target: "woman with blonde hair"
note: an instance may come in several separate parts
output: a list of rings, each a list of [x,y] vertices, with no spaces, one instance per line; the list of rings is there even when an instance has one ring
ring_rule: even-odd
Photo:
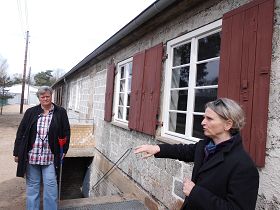
[[[228,209],[235,210],[254,210],[255,208],[258,191],[259,181],[259,177],[258,170],[249,156],[243,148],[240,132],[245,123],[244,113],[241,107],[233,100],[226,98],[222,98],[207,103],[203,120],[201,124],[203,128],[206,138],[194,144],[176,144],[142,145],[135,148],[134,154],[145,153],[144,159],[153,155],[157,158],[167,158],[176,159],[186,162],[194,162],[194,165],[191,179],[185,178],[183,185],[183,191],[186,197],[181,209],[194,210],[224,210]]]

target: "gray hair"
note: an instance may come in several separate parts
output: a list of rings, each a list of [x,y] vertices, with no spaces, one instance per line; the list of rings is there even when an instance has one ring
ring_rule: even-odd
[[[245,123],[245,114],[243,110],[239,104],[233,100],[226,98],[220,98],[214,101],[210,102],[208,102],[205,106],[205,108],[209,108],[219,115],[222,118],[226,120],[232,120],[233,124],[231,130],[230,128],[230,132],[231,134],[235,134],[237,133],[244,127]]]
[[[52,96],[53,90],[51,87],[47,86],[42,86],[38,88],[38,90],[36,94],[39,99],[39,96],[45,93],[45,92],[49,92]]]

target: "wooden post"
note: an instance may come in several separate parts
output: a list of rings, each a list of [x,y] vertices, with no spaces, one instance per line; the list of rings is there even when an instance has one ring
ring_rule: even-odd
[[[28,47],[29,35],[29,31],[27,31],[26,38],[26,45],[25,52],[24,67],[23,72],[22,87],[21,101],[20,108],[20,114],[24,113],[23,112],[24,97],[25,83],[26,72],[27,58]]]

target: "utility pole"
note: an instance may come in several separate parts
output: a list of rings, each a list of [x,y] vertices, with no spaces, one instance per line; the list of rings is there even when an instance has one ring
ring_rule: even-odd
[[[31,71],[31,67],[29,67],[28,80],[27,78],[28,85],[28,89],[27,100],[27,104],[31,103],[30,102],[29,98],[30,94],[29,87],[30,89],[30,81]]]
[[[28,47],[29,37],[29,31],[27,31],[26,38],[25,56],[24,61],[23,77],[22,82],[22,90],[21,99],[20,110],[20,114],[24,113],[23,112],[24,97],[25,83],[26,72],[27,58]]]

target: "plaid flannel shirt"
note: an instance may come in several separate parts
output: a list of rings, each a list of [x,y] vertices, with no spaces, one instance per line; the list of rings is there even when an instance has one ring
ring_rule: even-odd
[[[54,161],[54,155],[53,155],[49,146],[48,137],[49,126],[53,116],[54,106],[52,105],[51,109],[47,115],[40,114],[37,123],[37,133],[35,141],[32,148],[29,152],[28,154],[29,158],[29,164],[44,165],[49,165],[53,163]]]

